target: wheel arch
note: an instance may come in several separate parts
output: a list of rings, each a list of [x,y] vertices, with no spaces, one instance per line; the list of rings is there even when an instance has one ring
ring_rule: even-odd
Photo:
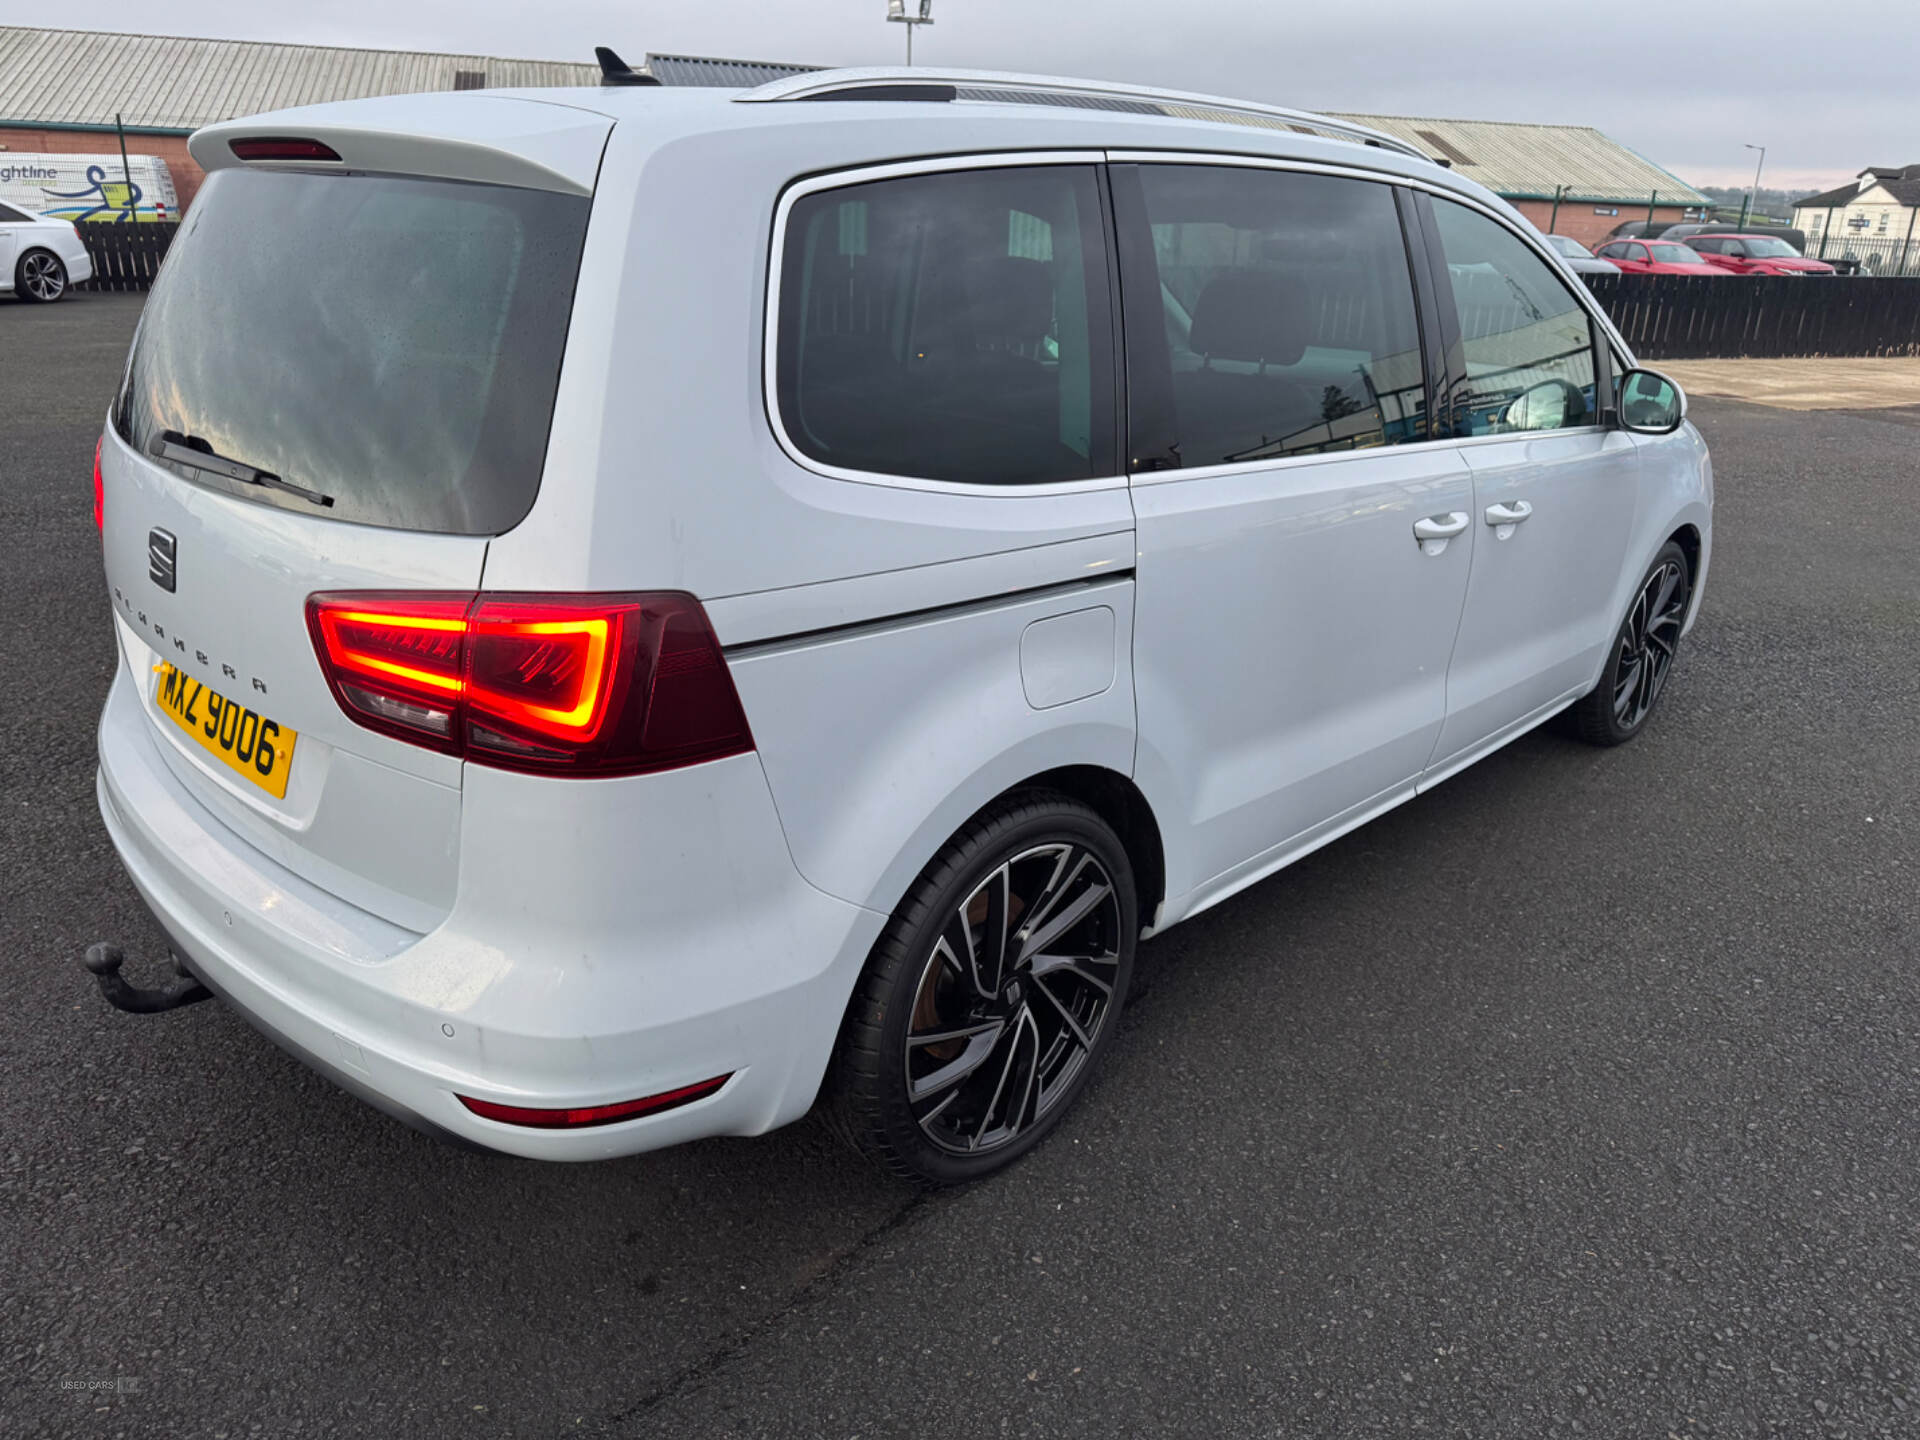
[[[1682,634],[1690,632],[1699,614],[1704,597],[1704,583],[1710,559],[1710,530],[1704,528],[1692,516],[1674,526],[1662,544],[1672,543],[1680,547],[1687,563],[1690,594],[1689,604]]]
[[[1671,533],[1663,543],[1675,543],[1681,548],[1687,559],[1690,584],[1699,580],[1703,545],[1701,531],[1690,522],[1681,525]]]
[[[990,804],[1023,789],[1051,789],[1080,801],[1100,815],[1119,837],[1134,870],[1142,926],[1151,927],[1165,898],[1166,866],[1164,844],[1159,824],[1147,799],[1130,777],[1100,765],[1068,765],[1036,774],[1010,788]]]

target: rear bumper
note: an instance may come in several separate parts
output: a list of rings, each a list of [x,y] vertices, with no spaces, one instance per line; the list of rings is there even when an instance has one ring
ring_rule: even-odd
[[[554,1161],[607,1158],[716,1134],[755,1134],[798,1117],[812,1103],[857,973],[886,917],[825,895],[802,881],[789,856],[755,755],[628,781],[547,781],[469,767],[459,895],[446,921],[425,936],[401,929],[304,881],[233,833],[181,786],[161,760],[136,691],[122,672],[101,717],[98,796],[103,819],[129,876],[195,975],[272,1039],[354,1093],[422,1128],[485,1148]],[[655,1094],[731,1072],[733,1079],[715,1095],[655,1116],[578,1130],[529,1129],[484,1119],[465,1109],[457,1095],[534,1108],[588,1107]]]
[[[69,282],[73,284],[85,283],[93,278],[94,268],[90,255],[82,245],[74,253],[64,256]]]

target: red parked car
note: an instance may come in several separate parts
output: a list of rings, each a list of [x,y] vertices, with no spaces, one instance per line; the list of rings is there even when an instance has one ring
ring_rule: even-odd
[[[1687,244],[1657,239],[1616,240],[1601,246],[1594,254],[1615,263],[1625,273],[1685,274],[1697,276],[1729,273],[1709,263]]]
[[[1821,261],[1804,258],[1790,243],[1776,236],[1741,234],[1716,234],[1689,237],[1686,243],[1711,265],[1734,273],[1764,275],[1834,275],[1834,267]]]

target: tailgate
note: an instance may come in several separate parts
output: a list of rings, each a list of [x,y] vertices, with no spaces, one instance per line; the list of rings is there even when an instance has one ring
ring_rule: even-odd
[[[210,170],[148,300],[101,452],[105,559],[127,681],[137,688],[158,757],[205,807],[300,876],[399,925],[427,930],[451,908],[457,876],[462,766],[456,757],[369,729],[349,717],[330,689],[308,628],[307,601],[318,592],[478,591],[490,537],[518,524],[539,494],[596,165],[609,122],[569,107],[449,95],[319,107],[201,131],[193,146]]]
[[[320,669],[305,622],[306,595],[323,589],[477,589],[487,546],[483,538],[400,532],[302,517],[204,490],[144,459],[110,433],[102,448],[105,525],[104,555],[127,679],[139,691],[152,738],[166,767],[215,815],[292,870],[332,893],[412,930],[430,930],[452,905],[458,853],[461,766],[459,760],[363,729],[339,709]],[[163,663],[193,684],[191,715],[162,709]],[[278,797],[260,779],[261,746],[282,737]],[[158,531],[170,539],[172,589],[154,551]],[[225,749],[205,744],[227,709],[234,702]]]

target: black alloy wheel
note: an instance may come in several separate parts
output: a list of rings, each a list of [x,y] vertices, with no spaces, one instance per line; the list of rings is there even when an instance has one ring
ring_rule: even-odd
[[[1678,545],[1670,542],[1661,551],[1636,590],[1614,642],[1599,685],[1570,711],[1580,737],[1602,746],[1624,743],[1643,729],[1666,686],[1677,656],[1691,596],[1691,576],[1687,557]]]
[[[880,940],[850,1010],[831,1087],[842,1124],[859,1147],[905,1178],[927,1186],[964,1182],[1001,1168],[1040,1140],[1079,1093],[1112,1034],[1125,995],[1139,925],[1132,870],[1117,836],[1095,812],[1066,796],[1030,791],[999,803],[965,826],[921,876]]]

